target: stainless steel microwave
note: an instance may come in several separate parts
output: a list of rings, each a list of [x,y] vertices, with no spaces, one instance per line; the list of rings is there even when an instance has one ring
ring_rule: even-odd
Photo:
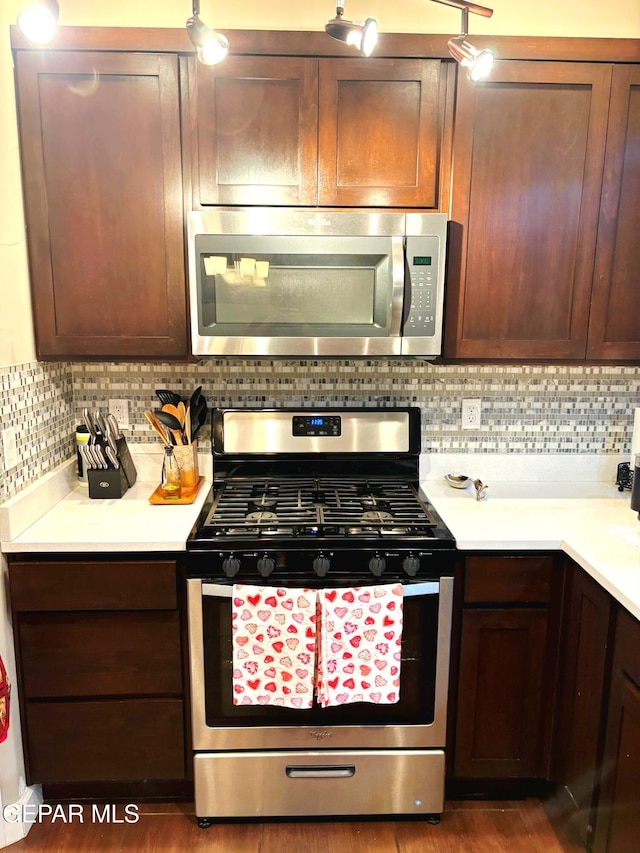
[[[441,353],[447,222],[446,213],[357,212],[325,209],[221,208],[188,214],[188,248],[192,351],[196,355],[349,357],[368,356],[414,356],[432,359]]]

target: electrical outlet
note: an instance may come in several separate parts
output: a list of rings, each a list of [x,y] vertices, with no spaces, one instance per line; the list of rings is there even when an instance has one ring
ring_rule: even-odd
[[[480,427],[481,423],[481,398],[475,398],[473,399],[463,399],[462,404],[461,411],[462,429],[476,429]]]
[[[116,400],[108,400],[108,411],[115,416],[121,429],[126,429],[130,427],[129,404],[130,401],[122,399]]]
[[[17,445],[17,427],[7,427],[2,432],[2,445],[4,465],[4,470],[8,471],[18,465],[19,461]]]

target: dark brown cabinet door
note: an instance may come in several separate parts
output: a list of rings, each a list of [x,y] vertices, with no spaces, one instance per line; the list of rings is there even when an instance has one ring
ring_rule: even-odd
[[[601,790],[595,828],[594,853],[626,853],[637,848],[640,835],[640,732],[640,624],[625,610],[620,610],[615,641],[612,684],[608,713],[606,742],[602,767]]]
[[[161,784],[162,790],[181,790],[189,772],[186,763],[187,724],[176,560],[126,557],[97,560],[91,555],[19,557],[10,559],[9,576],[20,702],[28,782],[49,784],[84,796],[87,784],[136,783],[134,790],[143,796],[150,780]]]
[[[489,81],[473,84],[460,74],[457,94],[451,231],[448,278],[446,356],[476,359],[581,359],[585,356],[612,68],[607,64],[515,61],[497,61]]]
[[[184,357],[187,353],[186,297],[184,263],[182,185],[177,57],[147,54],[23,51],[17,53],[18,110],[30,267],[37,350],[40,358],[81,357]]]
[[[245,205],[316,205],[317,198],[317,59],[282,57],[231,57],[218,67],[206,67],[199,63],[195,63],[195,114],[196,118],[193,151],[194,200],[202,205],[222,204]]]
[[[544,760],[541,733],[541,717],[543,710],[545,655],[547,628],[547,610],[520,609],[506,610],[464,610],[462,624],[455,748],[455,776],[459,778],[532,778],[541,775]]]
[[[571,821],[585,845],[591,842],[597,781],[602,754],[607,691],[610,662],[609,657],[612,599],[604,589],[577,566],[573,564],[569,570],[566,614],[559,686],[558,727],[556,732],[554,781],[566,791],[573,810]]]
[[[446,86],[446,70],[440,60],[376,59],[327,59],[320,62],[319,130],[319,204],[327,205],[437,208],[438,204],[438,179]]]
[[[614,66],[613,75],[606,155],[590,322],[588,355],[593,358],[622,359],[640,359],[640,277],[638,259],[638,236],[640,232],[640,65]]]

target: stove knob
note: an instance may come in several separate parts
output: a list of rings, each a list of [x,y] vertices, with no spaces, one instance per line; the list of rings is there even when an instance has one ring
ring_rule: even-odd
[[[371,558],[369,562],[369,568],[373,575],[379,578],[383,573],[386,566],[386,560],[378,555],[377,555]]]
[[[330,566],[330,560],[324,555],[321,554],[313,560],[313,569],[317,576],[321,577],[325,577],[329,570]]]
[[[240,561],[232,555],[227,558],[223,560],[222,569],[227,577],[231,578],[235,576],[238,572],[240,568]]]
[[[275,567],[275,563],[274,559],[265,554],[262,558],[258,559],[257,564],[257,569],[259,573],[262,577],[267,578],[273,571]]]
[[[416,556],[410,555],[404,559],[403,564],[403,568],[406,574],[411,577],[415,577],[418,572],[420,568],[420,560]]]

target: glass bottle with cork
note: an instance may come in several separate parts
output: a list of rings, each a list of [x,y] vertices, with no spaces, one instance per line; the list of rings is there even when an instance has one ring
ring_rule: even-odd
[[[171,445],[165,446],[165,453],[163,462],[161,487],[162,495],[165,500],[178,500],[181,496],[181,473]]]

